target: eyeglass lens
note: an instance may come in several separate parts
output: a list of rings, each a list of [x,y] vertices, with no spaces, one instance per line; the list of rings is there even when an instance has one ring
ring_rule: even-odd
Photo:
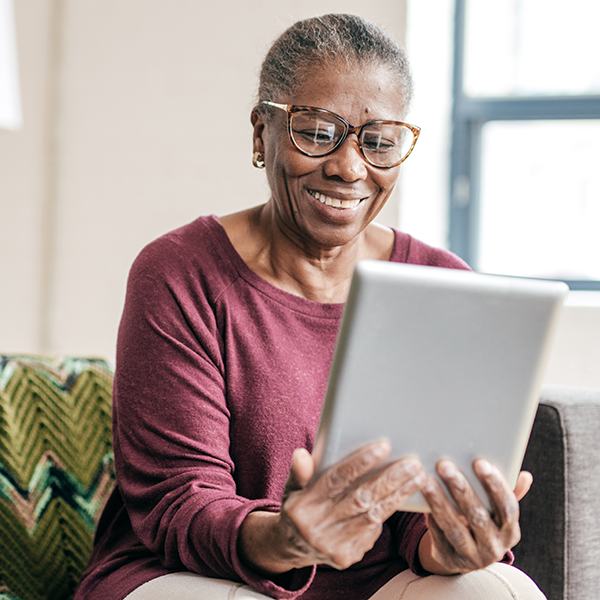
[[[330,152],[338,146],[346,131],[346,124],[333,115],[317,112],[301,111],[291,114],[290,128],[293,140],[301,151],[313,156],[322,156]],[[370,123],[360,131],[360,144],[365,157],[373,164],[379,166],[389,166],[399,163],[409,152],[414,140],[414,135],[411,129],[402,125],[385,123]]]

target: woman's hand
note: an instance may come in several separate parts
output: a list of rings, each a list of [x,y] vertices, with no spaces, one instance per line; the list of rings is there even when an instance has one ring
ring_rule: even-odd
[[[429,530],[422,539],[419,549],[419,556],[423,567],[430,572],[441,574],[464,573],[487,566],[502,559],[505,555],[520,539],[518,502],[528,491],[532,482],[531,473],[521,472],[514,493],[510,488],[501,473],[487,461],[481,459],[474,461],[473,469],[488,495],[493,511],[491,516],[464,476],[451,461],[443,460],[438,463],[437,472],[456,504],[455,509],[437,481],[431,478],[421,491],[432,511],[427,516]]]
[[[421,489],[428,479],[417,458],[408,457],[383,465],[391,450],[389,443],[381,441],[366,446],[327,470],[319,478],[312,480],[316,465],[307,450],[295,450],[292,467],[285,489],[280,513],[253,512],[248,515],[240,531],[240,551],[244,560],[254,568],[273,574],[316,564],[325,564],[338,569],[344,569],[361,560],[365,553],[372,548],[382,531],[382,524],[412,495]]]

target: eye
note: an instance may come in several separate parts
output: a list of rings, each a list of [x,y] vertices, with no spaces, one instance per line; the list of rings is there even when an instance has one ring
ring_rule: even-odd
[[[399,145],[399,140],[393,131],[389,131],[375,128],[364,129],[362,135],[362,146],[366,151],[380,153],[386,153],[394,150]]]
[[[317,121],[315,122],[304,122],[301,127],[294,128],[294,133],[299,136],[301,136],[306,140],[318,144],[330,144],[336,139],[336,128],[335,124],[321,121]]]

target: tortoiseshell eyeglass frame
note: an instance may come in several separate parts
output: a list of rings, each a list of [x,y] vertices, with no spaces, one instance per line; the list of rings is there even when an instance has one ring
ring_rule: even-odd
[[[404,162],[412,152],[418,139],[421,130],[420,127],[400,121],[386,120],[379,120],[371,121],[361,126],[353,126],[347,120],[333,112],[325,109],[314,107],[275,103],[266,99],[262,104],[280,109],[286,111],[287,115],[287,128],[290,140],[297,149],[303,154],[310,157],[321,157],[326,156],[336,151],[344,142],[349,134],[356,134],[358,139],[358,144],[361,154],[365,161],[374,167],[384,169],[389,169],[398,166]],[[333,147],[324,153],[314,154],[308,152],[300,147],[294,138],[291,124],[292,122],[292,115],[299,112],[315,112],[328,115],[336,119],[344,125],[344,133]],[[390,165],[380,165],[375,163],[367,157],[361,143],[361,135],[364,128],[375,124],[388,124],[397,125],[409,129],[413,135],[413,140],[411,145],[406,154],[398,161]]]

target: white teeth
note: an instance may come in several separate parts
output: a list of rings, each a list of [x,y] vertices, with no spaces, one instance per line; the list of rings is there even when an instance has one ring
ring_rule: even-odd
[[[344,208],[353,208],[357,206],[360,202],[360,200],[349,200],[347,201],[342,201],[341,203],[341,207]]]
[[[358,206],[361,200],[360,199],[350,200],[341,200],[329,197],[319,192],[313,191],[311,189],[310,193],[323,204],[337,208],[341,208],[343,209],[350,208],[354,208]]]

